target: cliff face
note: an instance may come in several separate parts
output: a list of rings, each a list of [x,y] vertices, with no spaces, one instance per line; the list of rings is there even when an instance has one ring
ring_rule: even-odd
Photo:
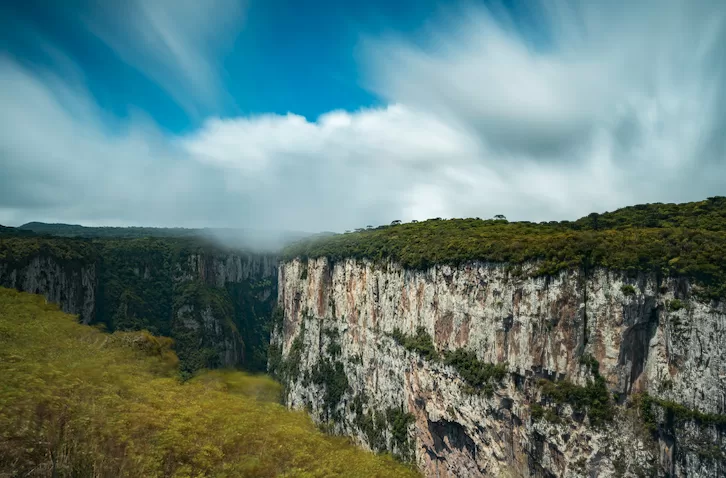
[[[11,262],[0,262],[0,286],[38,294],[44,295],[48,301],[58,304],[64,312],[78,315],[81,322],[87,324],[92,321],[95,316],[95,308],[97,284],[96,264],[77,261],[70,261],[60,260],[50,255],[39,254],[34,257],[21,263]]]
[[[644,274],[633,276],[603,269],[565,271],[551,277],[530,277],[537,263],[515,268],[496,264],[472,263],[458,267],[437,266],[425,271],[406,270],[394,264],[375,265],[366,261],[342,260],[332,265],[325,259],[292,260],[280,265],[278,303],[283,314],[273,336],[270,368],[284,380],[288,406],[308,409],[314,418],[340,433],[354,436],[362,445],[413,460],[427,476],[722,476],[726,471],[726,416],[726,303],[697,300],[689,281]],[[506,373],[473,385],[473,376],[493,364],[506,364]],[[471,357],[461,350],[475,353],[469,368],[455,357]],[[426,349],[427,338],[433,342],[436,351]]]
[[[184,261],[175,264],[175,281],[180,282],[187,281],[200,280],[210,286],[222,288],[229,283],[240,283],[247,280],[254,280],[268,278],[276,278],[277,272],[277,259],[274,255],[264,254],[240,253],[214,254],[194,253],[186,257]]]
[[[28,292],[43,294],[48,301],[59,304],[63,311],[78,315],[83,323],[103,323],[110,329],[134,330],[147,329],[154,333],[169,336],[175,339],[182,370],[190,373],[199,368],[243,365],[254,370],[265,369],[269,331],[267,326],[276,297],[277,260],[273,255],[244,253],[205,247],[177,240],[152,239],[96,241],[31,237],[27,238],[14,238],[6,244],[0,244],[0,285]]]
[[[255,370],[264,370],[266,366],[269,331],[266,327],[275,301],[277,262],[273,256],[252,254],[214,254],[194,253],[173,265],[172,279],[173,311],[171,322],[171,334],[193,357],[194,363],[189,369],[208,367],[231,367],[241,364]]]

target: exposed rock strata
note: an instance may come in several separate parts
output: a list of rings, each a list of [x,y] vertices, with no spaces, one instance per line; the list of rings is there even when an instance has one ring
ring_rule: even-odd
[[[679,424],[663,409],[655,408],[655,434],[647,430],[642,411],[633,401],[640,392],[707,413],[726,414],[726,303],[699,302],[692,293],[692,285],[685,279],[659,278],[654,274],[631,275],[602,269],[565,271],[553,277],[529,277],[536,264],[515,268],[497,264],[472,263],[458,267],[437,266],[425,271],[405,270],[394,264],[375,265],[365,261],[346,260],[330,265],[326,259],[286,262],[279,267],[279,302],[284,318],[272,340],[280,350],[283,363],[295,354],[297,374],[285,374],[288,406],[308,409],[314,418],[374,449],[383,448],[414,460],[427,476],[721,476],[726,472],[724,427],[688,421]],[[464,348],[474,351],[482,362],[507,364],[508,375],[489,394],[471,394],[458,372],[440,361],[426,360],[398,344],[391,336],[395,329],[412,336],[420,326],[431,336],[439,352]],[[557,407],[543,399],[539,379],[567,380],[584,387],[594,374],[581,358],[594,356],[616,405],[614,419],[595,427],[588,416],[566,404]],[[329,390],[334,384],[315,379],[325,363],[341,363],[348,385],[336,403],[331,403]],[[403,441],[385,412],[400,409],[410,417]],[[535,402],[551,412],[545,418],[532,419]]]

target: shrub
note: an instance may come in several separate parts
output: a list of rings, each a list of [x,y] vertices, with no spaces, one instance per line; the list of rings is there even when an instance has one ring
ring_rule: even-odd
[[[296,382],[300,373],[300,366],[304,343],[305,330],[303,321],[301,325],[301,329],[296,337],[294,338],[287,356],[284,360],[282,368],[282,377],[284,377],[285,381],[289,381]]]
[[[679,403],[650,396],[645,392],[636,397],[641,411],[641,416],[647,428],[652,431],[656,431],[657,423],[655,414],[653,410],[656,406],[661,407],[672,420],[666,420],[666,424],[683,423],[687,421],[693,421],[702,426],[717,426],[722,432],[726,432],[726,414],[721,414],[703,413],[698,410],[689,408]]]
[[[595,377],[599,376],[599,363],[592,355],[588,354],[583,354],[580,358],[580,363],[588,367],[593,375]]]
[[[316,365],[312,370],[311,379],[313,383],[324,388],[323,405],[329,417],[336,418],[337,414],[336,409],[342,398],[349,388],[349,383],[345,372],[343,363],[338,361],[333,361],[323,358]]]
[[[587,413],[593,425],[598,426],[612,420],[614,413],[611,397],[603,377],[597,375],[594,380],[588,382],[586,386],[579,386],[567,381],[554,382],[544,379],[539,382],[542,389],[542,396],[558,405],[569,404],[577,411]]]
[[[544,417],[545,411],[544,407],[543,407],[539,404],[536,403],[531,405],[531,410],[530,408],[532,420],[535,421],[540,419]]]
[[[492,381],[499,382],[506,376],[507,369],[505,364],[492,364],[483,362],[479,360],[474,352],[464,349],[459,349],[445,354],[445,363],[452,366],[471,387],[477,391],[489,391],[488,396],[493,392]]]
[[[667,302],[667,309],[674,312],[682,309],[686,306],[685,305],[681,300],[677,299],[673,299]]]
[[[405,412],[403,408],[394,408],[387,409],[386,414],[387,421],[391,428],[392,443],[399,451],[399,458],[405,461],[410,460],[413,452],[412,444],[409,439],[409,427],[415,420],[414,415],[408,412]]]
[[[417,353],[427,360],[438,360],[439,355],[434,345],[431,337],[423,327],[418,327],[415,335],[411,336],[405,335],[400,329],[396,329],[391,333],[391,337],[398,343],[408,350]]]

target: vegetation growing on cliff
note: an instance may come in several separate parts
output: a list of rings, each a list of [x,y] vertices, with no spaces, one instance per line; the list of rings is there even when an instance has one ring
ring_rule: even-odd
[[[506,376],[507,368],[505,363],[493,364],[484,362],[478,359],[474,352],[462,348],[444,352],[443,356],[437,352],[432,338],[423,327],[418,327],[415,335],[406,335],[399,329],[394,329],[390,335],[396,342],[407,350],[419,354],[422,358],[432,361],[440,361],[453,367],[461,376],[467,384],[467,392],[472,393],[484,393],[490,396],[494,390],[494,382],[499,382]]]
[[[96,308],[96,322],[104,323],[111,330],[138,330],[145,328],[156,334],[171,335],[173,292],[172,267],[179,244],[158,239],[140,239],[127,241],[120,240],[108,241],[99,241],[94,244],[100,257],[98,271],[98,279],[99,287]]]
[[[305,330],[305,320],[301,322],[299,333],[295,336],[288,352],[287,356],[283,358],[282,349],[281,345],[275,344],[270,345],[269,352],[269,363],[268,372],[281,381],[286,386],[293,382],[297,381],[300,375],[300,367],[304,344]]]
[[[424,327],[418,327],[416,334],[410,336],[405,334],[399,329],[394,329],[391,336],[397,343],[409,351],[417,353],[427,360],[439,360],[439,355],[433,343],[433,340]]]
[[[337,407],[349,387],[348,379],[342,362],[325,358],[321,358],[312,370],[311,379],[315,384],[323,388],[324,392],[322,405],[326,412],[328,418],[336,421],[340,418]]]
[[[552,382],[544,379],[540,381],[543,396],[558,405],[568,404],[572,406],[575,411],[587,414],[592,424],[597,426],[613,419],[613,406],[607,386],[603,377],[598,376],[584,386],[580,386],[567,381]]]
[[[269,379],[232,372],[206,372],[182,384],[175,377],[176,356],[169,350],[170,341],[141,332],[117,332],[111,335],[77,323],[72,316],[61,313],[41,297],[0,288],[0,476],[88,476],[111,477],[122,476],[358,476],[416,476],[413,471],[384,456],[378,456],[356,449],[345,439],[322,435],[304,413],[290,412],[276,402],[280,386]]]
[[[264,300],[257,298],[266,287],[273,290],[275,285],[252,279],[226,284],[223,289],[215,283],[212,273],[202,261],[211,264],[215,257],[225,258],[228,252],[197,240],[144,238],[142,239],[96,241],[101,255],[99,270],[99,295],[97,309],[97,321],[107,324],[111,330],[138,330],[145,327],[155,333],[170,335],[176,339],[176,350],[182,362],[182,370],[191,373],[197,369],[220,366],[219,357],[224,353],[222,340],[236,342],[240,355],[244,355],[244,365],[250,370],[261,371],[266,369],[272,307],[275,297],[271,292]],[[201,315],[205,310],[211,311],[215,321],[226,330],[223,338],[212,328],[202,326]],[[198,327],[189,327],[189,320],[180,321],[180,315],[192,316]],[[193,266],[194,259],[201,262]]]
[[[391,407],[382,412],[371,408],[365,409],[369,398],[364,394],[359,394],[354,396],[350,406],[351,410],[354,414],[353,422],[364,435],[369,446],[375,451],[384,451],[388,449],[386,435],[390,429],[391,447],[396,450],[394,456],[402,461],[407,462],[413,460],[413,443],[409,436],[409,429],[415,420],[414,414],[405,411],[403,407]]]
[[[556,382],[543,379],[539,381],[542,395],[546,400],[558,405],[569,404],[576,412],[586,413],[593,425],[599,426],[613,419],[614,413],[613,405],[605,379],[599,374],[599,363],[591,355],[583,355],[579,362],[589,368],[594,378],[584,386],[577,385],[565,380]],[[556,421],[548,408],[544,415],[551,421]],[[542,409],[533,409],[533,417],[537,415],[541,416]]]
[[[634,296],[636,293],[634,286],[628,284],[621,286],[621,292],[626,296]]]
[[[356,395],[353,399],[351,406],[354,415],[353,422],[364,435],[368,444],[372,450],[378,452],[386,450],[387,446],[386,437],[387,424],[385,414],[369,408],[365,411],[364,407],[367,403],[367,397],[364,395]]]
[[[493,391],[492,381],[499,382],[506,376],[507,370],[507,366],[503,363],[493,364],[484,362],[478,359],[475,353],[469,350],[463,349],[459,349],[445,353],[445,363],[454,367],[472,390],[478,393],[482,391],[490,396]]]
[[[409,437],[409,429],[416,419],[412,413],[405,411],[403,407],[391,407],[386,410],[386,419],[391,428],[391,436],[394,449],[398,450],[397,457],[404,461],[410,461],[413,457],[413,443]]]
[[[658,421],[655,414],[655,408],[660,407],[665,413],[665,420],[662,425],[671,428],[675,425],[681,425],[687,421],[693,421],[702,426],[714,426],[718,428],[723,432],[726,432],[726,415],[708,413],[704,413],[694,409],[689,408],[679,403],[654,397],[646,393],[642,393],[637,398],[643,420],[646,426],[651,432],[655,432],[658,426]]]
[[[364,258],[372,260],[393,260],[408,268],[424,269],[436,264],[455,264],[475,260],[520,264],[526,261],[540,261],[538,275],[552,274],[564,269],[586,266],[600,266],[628,272],[653,271],[668,275],[689,277],[707,286],[703,293],[713,298],[726,296],[726,198],[718,197],[699,202],[682,204],[655,204],[635,206],[604,214],[593,214],[574,222],[537,223],[473,219],[430,220],[421,222],[394,225],[302,241],[286,248],[282,255],[286,258],[328,257],[333,260],[349,258]]]

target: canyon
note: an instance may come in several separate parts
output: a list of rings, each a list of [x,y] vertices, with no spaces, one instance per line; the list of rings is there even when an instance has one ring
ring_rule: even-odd
[[[431,477],[509,476],[514,477],[718,477],[726,474],[726,230],[726,198],[713,198],[698,203],[638,206],[570,222],[532,224],[480,219],[432,220],[317,237],[293,244],[277,254],[242,251],[187,238],[65,238],[0,232],[0,286],[41,294],[83,322],[115,330],[146,330],[173,338],[182,381],[204,368],[238,368],[269,373],[282,384],[282,400],[288,408],[305,411],[327,433],[347,436],[364,449],[389,453]]]

